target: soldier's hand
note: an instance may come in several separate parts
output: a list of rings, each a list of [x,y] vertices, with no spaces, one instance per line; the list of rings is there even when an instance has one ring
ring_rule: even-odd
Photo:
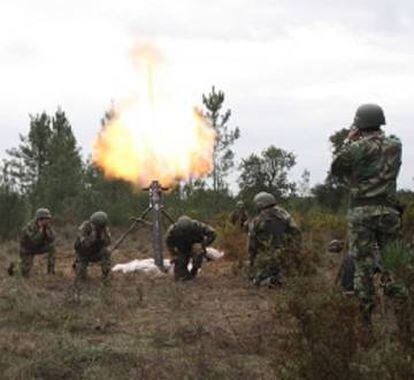
[[[354,128],[351,128],[347,137],[347,138],[349,141],[353,141],[357,140],[360,136],[360,132],[357,128],[353,127]]]
[[[192,245],[192,252],[197,255],[200,255],[204,253],[205,251],[205,249],[202,243],[196,243]]]
[[[92,229],[90,234],[90,238],[93,240],[96,240],[97,238],[97,230],[95,226],[93,225],[92,224]]]
[[[45,223],[41,228],[42,235],[45,237],[49,236],[48,235],[48,227]]]

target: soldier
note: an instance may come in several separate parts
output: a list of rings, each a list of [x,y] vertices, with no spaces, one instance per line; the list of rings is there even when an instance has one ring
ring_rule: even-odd
[[[331,174],[346,182],[350,191],[350,199],[348,215],[348,229],[350,250],[355,260],[354,290],[360,301],[364,322],[369,325],[374,304],[374,295],[373,276],[380,262],[379,255],[388,243],[400,237],[401,223],[401,212],[396,199],[396,183],[401,164],[401,155],[402,149],[400,140],[395,136],[386,136],[380,127],[386,123],[383,111],[377,104],[364,104],[357,109],[353,125],[343,147],[332,161]]]
[[[276,206],[276,200],[272,194],[265,192],[260,192],[255,196],[253,201],[259,213],[253,220],[250,226],[249,239],[250,277],[255,285],[267,285],[271,286],[276,285],[280,285],[282,281],[282,274],[280,266],[280,254],[282,249],[286,247],[288,238],[296,239],[300,238],[300,231],[294,220],[287,211],[280,207]]]
[[[170,226],[166,234],[166,245],[174,259],[174,272],[175,280],[180,280],[184,281],[193,279],[196,275],[201,266],[205,252],[206,247],[210,245],[216,238],[216,233],[214,229],[208,225],[184,215],[179,218],[176,223]],[[191,272],[188,269],[188,265],[191,260],[192,266]]]
[[[45,208],[40,208],[35,212],[34,219],[26,225],[22,232],[20,243],[20,257],[21,261],[20,266],[21,273],[24,277],[28,277],[32,268],[35,255],[43,254],[47,253],[47,274],[55,274],[55,248],[53,244],[55,239],[55,234],[51,225],[52,216],[49,210]]]
[[[244,202],[240,200],[240,201],[237,202],[235,210],[231,213],[230,220],[233,225],[238,227],[241,231],[246,231],[247,227],[248,215],[245,208]]]
[[[102,278],[105,282],[109,278],[111,267],[111,252],[109,248],[111,241],[111,236],[108,226],[109,222],[107,214],[101,210],[92,214],[89,220],[86,221],[81,224],[75,244],[76,261],[74,265],[76,272],[76,276],[77,280],[85,280],[87,273],[87,268],[89,263],[100,262],[102,273]]]

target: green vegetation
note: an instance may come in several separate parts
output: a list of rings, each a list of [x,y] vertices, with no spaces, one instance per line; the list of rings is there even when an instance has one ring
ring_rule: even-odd
[[[230,108],[223,112],[222,108],[225,100],[225,95],[223,91],[217,91],[213,85],[211,92],[207,95],[203,94],[202,99],[204,108],[203,111],[204,116],[209,122],[216,132],[216,139],[214,149],[214,155],[213,159],[214,165],[213,171],[211,175],[212,179],[212,186],[214,191],[225,190],[228,186],[226,178],[231,170],[234,166],[234,152],[232,148],[235,141],[240,138],[240,131],[238,127],[233,129],[228,126],[228,124],[231,114]]]
[[[208,117],[215,123],[223,141],[217,144],[216,159],[221,162],[211,180],[197,180],[178,185],[166,194],[165,206],[174,219],[184,213],[211,223],[218,231],[217,247],[226,252],[224,260],[204,264],[200,277],[192,283],[174,283],[171,276],[151,276],[140,273],[127,274],[115,273],[111,286],[101,286],[99,279],[99,267],[92,266],[88,282],[82,288],[74,287],[73,258],[73,243],[77,224],[98,209],[105,209],[110,217],[115,240],[122,234],[130,216],[137,215],[147,207],[148,196],[124,181],[107,179],[89,158],[84,162],[66,114],[60,109],[51,117],[45,113],[30,117],[30,128],[18,147],[11,149],[2,166],[0,188],[0,369],[2,379],[291,379],[411,379],[414,372],[414,260],[410,245],[414,230],[414,194],[409,191],[400,192],[399,197],[404,207],[404,240],[387,248],[383,264],[406,294],[405,298],[387,299],[386,313],[382,315],[376,310],[372,331],[361,326],[359,308],[355,300],[343,294],[334,282],[341,258],[324,250],[331,239],[345,239],[347,227],[345,216],[346,188],[328,176],[325,182],[310,189],[308,170],[297,185],[288,178],[297,158],[291,153],[271,145],[259,155],[251,154],[240,165],[238,194],[231,194],[226,181],[229,171],[235,166],[232,146],[240,131],[227,129],[230,112],[221,113],[225,94],[214,89],[203,99]],[[303,243],[285,252],[281,259],[287,278],[285,285],[279,289],[256,288],[246,280],[246,235],[230,224],[228,216],[238,199],[245,199],[249,213],[254,214],[249,201],[257,190],[269,190],[277,196],[280,203],[291,211],[303,232]],[[38,206],[49,206],[54,214],[58,234],[57,275],[45,276],[42,257],[36,258],[32,277],[25,282],[19,275],[9,277],[5,269],[18,259],[17,232]],[[147,258],[151,253],[150,232],[143,228],[128,238],[113,258],[115,262],[125,262],[137,258]],[[334,152],[342,143],[346,132],[340,131],[330,138]],[[101,122],[103,126],[111,117],[110,111]]]

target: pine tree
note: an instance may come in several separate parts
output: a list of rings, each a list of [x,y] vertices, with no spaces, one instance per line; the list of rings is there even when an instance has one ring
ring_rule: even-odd
[[[9,179],[9,183],[13,183],[14,188],[18,193],[28,195],[33,202],[41,196],[39,186],[46,167],[48,164],[48,152],[52,135],[51,124],[51,120],[47,114],[44,112],[35,116],[30,115],[30,128],[28,136],[20,135],[20,143],[18,147],[11,149],[7,151],[9,158],[5,160],[4,164],[5,174]]]
[[[212,174],[213,186],[213,190],[217,191],[225,189],[227,188],[226,178],[230,171],[234,166],[234,152],[231,147],[240,136],[240,131],[238,127],[231,129],[227,125],[231,115],[231,110],[227,109],[226,111],[222,112],[225,96],[224,92],[220,91],[217,91],[213,85],[211,92],[207,95],[202,96],[204,106],[206,110],[204,115],[209,121],[216,132],[216,139],[214,149],[214,166]]]
[[[53,117],[52,122],[51,135],[49,147],[47,154],[47,164],[45,168],[44,174],[41,178],[40,186],[45,197],[45,201],[55,212],[65,214],[71,212],[81,192],[83,180],[83,166],[79,148],[71,126],[64,112],[59,108]]]
[[[7,165],[3,165],[1,172],[0,179],[0,239],[5,240],[3,239],[15,238],[24,222],[27,218],[28,207],[27,206],[26,198],[15,190],[13,180],[9,175]]]

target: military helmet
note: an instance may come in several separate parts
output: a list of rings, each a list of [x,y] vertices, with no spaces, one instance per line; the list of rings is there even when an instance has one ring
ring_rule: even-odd
[[[188,229],[192,227],[194,222],[193,221],[191,218],[185,215],[183,215],[179,217],[175,225],[181,229]]]
[[[343,240],[339,240],[335,239],[329,243],[327,248],[328,252],[336,253],[340,253],[343,249],[345,247],[345,243]]]
[[[42,219],[51,219],[52,217],[52,215],[49,209],[45,208],[40,208],[36,210],[35,215],[35,219],[36,221]]]
[[[236,208],[240,208],[239,209],[244,207],[245,206],[243,201],[242,200],[238,200],[240,201],[237,201],[236,206]]]
[[[253,201],[256,207],[260,210],[270,207],[276,204],[276,200],[274,196],[272,194],[265,192],[260,192],[254,197]]]
[[[357,108],[353,124],[356,128],[361,129],[371,129],[371,128],[386,124],[384,113],[381,107],[375,104],[363,104]]]
[[[105,212],[101,211],[96,211],[98,212],[93,213],[90,218],[90,222],[94,224],[94,225],[98,227],[102,227],[106,226],[109,222],[108,216]]]

